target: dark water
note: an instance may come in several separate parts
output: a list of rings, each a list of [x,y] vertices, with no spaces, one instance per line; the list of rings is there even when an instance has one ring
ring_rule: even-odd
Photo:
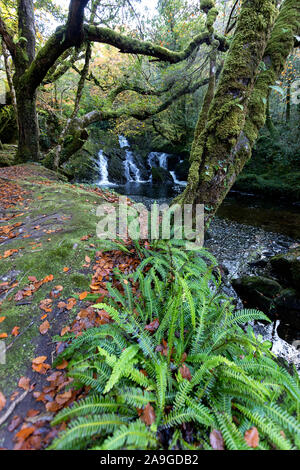
[[[259,227],[267,231],[281,234],[296,239],[300,239],[300,204],[289,204],[281,200],[271,199],[260,196],[232,191],[223,203],[218,212],[218,216],[238,223],[255,227]],[[174,197],[184,190],[182,186],[166,184],[156,185],[150,183],[129,183],[128,184],[110,187],[120,194],[126,195],[137,202],[142,202],[149,208],[154,201],[163,202],[168,202]]]
[[[264,230],[282,234],[290,237],[296,239],[300,238],[300,204],[289,204],[281,200],[263,198],[262,196],[251,195],[247,195],[236,192],[231,192],[222,205],[217,213],[219,217],[228,219],[243,224],[263,228]]]

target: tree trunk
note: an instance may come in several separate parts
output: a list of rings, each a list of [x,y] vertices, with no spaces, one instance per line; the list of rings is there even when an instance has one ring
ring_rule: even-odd
[[[244,0],[234,36],[214,98],[210,108],[206,127],[194,144],[187,189],[174,202],[182,204],[204,204],[206,209],[206,220],[209,221],[230,190],[249,158],[260,129],[265,123],[267,98],[271,87],[275,83],[283,69],[288,56],[293,49],[295,36],[299,34],[300,18],[300,7],[299,0],[284,0],[280,13],[272,30],[275,17],[273,1]],[[258,73],[258,68],[262,58],[265,64],[265,71]]]
[[[189,174],[188,184],[186,189],[177,201],[183,204],[204,204],[208,214],[214,214],[218,206],[225,196],[236,179],[236,170],[242,163],[236,160],[233,150],[244,128],[249,102],[254,87],[259,65],[263,56],[275,18],[274,0],[244,0],[236,29],[213,100],[208,113],[207,124],[204,130],[195,140],[191,157],[192,162]]]
[[[14,84],[16,95],[19,134],[18,149],[16,159],[17,163],[40,160],[39,137],[39,129],[36,105],[36,91],[32,92],[28,91],[29,86],[29,81],[26,77],[26,72],[28,68],[32,63],[35,57],[35,26],[34,7],[33,0],[18,0],[18,27],[20,37],[16,51],[15,61],[15,69]]]
[[[19,134],[18,149],[16,157],[16,163],[21,163],[31,161],[40,161],[39,135],[39,130],[36,106],[36,93],[31,96],[26,96],[22,89],[16,89],[18,122]]]

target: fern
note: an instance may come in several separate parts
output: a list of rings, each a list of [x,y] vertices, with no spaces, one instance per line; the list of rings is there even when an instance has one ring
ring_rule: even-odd
[[[103,303],[93,306],[109,313],[115,323],[88,330],[77,338],[68,336],[69,346],[55,362],[69,359],[69,373],[75,380],[76,385],[91,387],[90,396],[59,413],[53,421],[53,425],[68,421],[68,426],[51,445],[53,449],[162,449],[156,430],[173,432],[170,448],[192,449],[182,432],[182,424],[190,423],[195,439],[205,449],[210,449],[209,433],[212,428],[221,431],[227,450],[250,450],[244,437],[246,431],[256,425],[260,436],[259,449],[292,449],[300,446],[300,428],[299,417],[300,401],[299,380],[277,364],[267,346],[258,339],[247,323],[258,320],[268,320],[262,312],[251,310],[236,311],[230,300],[220,292],[220,276],[211,273],[217,262],[204,248],[195,253],[180,250],[181,242],[157,240],[149,249],[135,243],[135,248],[141,259],[140,267],[129,277],[116,273],[116,278],[121,288],[108,284],[109,295]],[[149,428],[138,418],[150,405],[156,413]],[[146,328],[156,317],[159,327],[151,333]]]

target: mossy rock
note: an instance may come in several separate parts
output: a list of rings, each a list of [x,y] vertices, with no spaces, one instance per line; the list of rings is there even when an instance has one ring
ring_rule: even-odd
[[[284,254],[280,254],[275,256],[270,259],[270,265],[273,271],[279,279],[281,279],[287,286],[291,286],[300,292],[300,248],[296,248]]]
[[[300,327],[300,297],[299,293],[294,289],[284,289],[281,293],[275,300],[275,306],[277,314],[283,320],[289,323],[293,327],[299,329]]]
[[[279,295],[282,290],[281,285],[276,281],[265,277],[259,276],[246,276],[241,278],[235,279],[232,282],[233,287],[246,305],[250,308],[259,308],[268,313],[272,310],[272,305],[276,296]]]
[[[169,171],[163,168],[159,168],[153,167],[152,170],[152,181],[155,185],[155,183],[173,184],[173,180],[172,176]]]

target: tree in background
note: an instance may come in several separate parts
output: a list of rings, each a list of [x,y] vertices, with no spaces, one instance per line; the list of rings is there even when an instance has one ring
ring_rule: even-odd
[[[42,22],[36,12],[53,10],[53,2],[36,2],[35,9],[32,0],[18,0],[16,8],[8,3],[18,20],[10,24],[3,12],[0,21],[0,34],[14,65],[13,85],[18,119],[19,139],[17,161],[40,160],[39,129],[36,108],[37,92],[42,85],[53,84],[72,68],[79,74],[76,93],[58,143],[50,156],[55,167],[68,159],[83,143],[87,136],[86,128],[94,122],[132,118],[144,121],[155,115],[161,115],[152,122],[158,133],[176,134],[178,127],[166,126],[161,114],[177,100],[199,89],[204,84],[208,85],[197,125],[191,152],[191,166],[187,188],[177,200],[181,203],[204,203],[209,218],[215,212],[249,159],[260,129],[265,124],[270,88],[274,87],[284,69],[288,57],[299,44],[300,22],[300,6],[298,0],[238,0],[231,2],[231,10],[223,1],[201,0],[200,4],[178,0],[159,2],[158,27],[149,27],[143,24],[129,1],[117,1],[109,7],[102,7],[100,1],[71,0],[67,20],[45,41],[40,41],[36,29],[36,23]],[[90,66],[93,60],[94,43],[109,45],[134,58],[130,66],[116,77],[91,72]],[[88,81],[98,88],[100,97],[95,108],[82,113],[80,105]],[[129,27],[134,16],[134,29]],[[225,36],[220,33],[226,24]],[[220,53],[226,53],[224,63]],[[144,40],[151,37],[152,42]]]

